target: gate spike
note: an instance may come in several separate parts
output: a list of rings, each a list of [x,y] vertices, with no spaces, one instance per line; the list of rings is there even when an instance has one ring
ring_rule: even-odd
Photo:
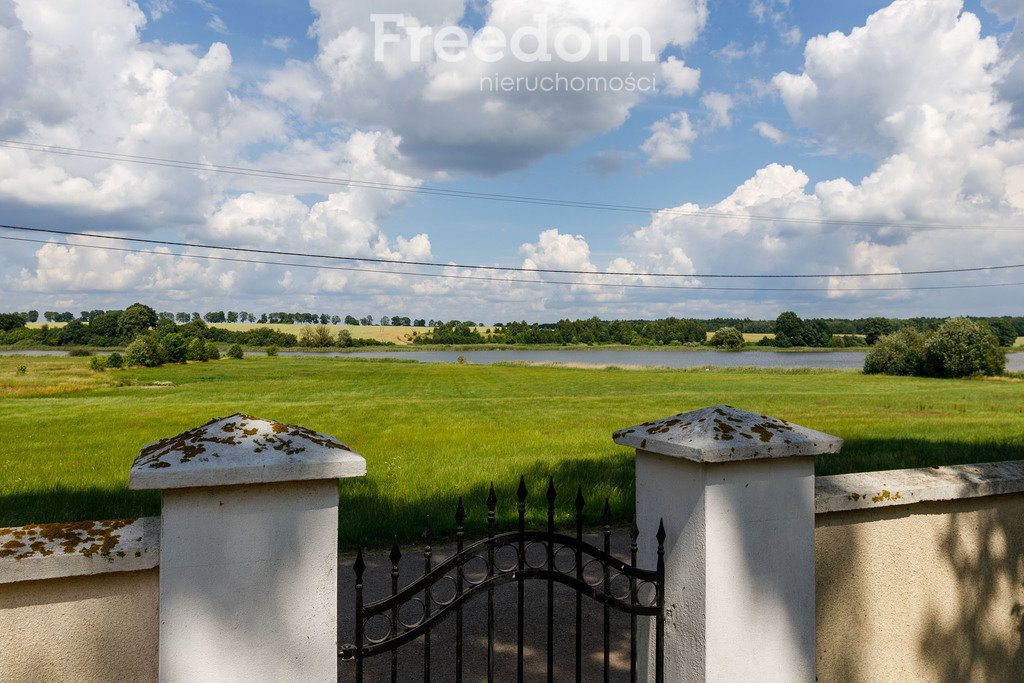
[[[463,498],[460,496],[459,498],[455,515],[455,519],[458,526],[462,526],[465,520],[466,514],[463,502]]]
[[[546,496],[549,506],[553,506],[556,498],[556,492],[552,477],[549,477],[549,483]]]
[[[521,475],[519,485],[517,491],[517,496],[520,503],[524,503],[528,493],[527,488],[525,484],[525,480],[523,475]]]
[[[493,482],[491,482],[489,488],[489,492],[486,500],[489,512],[492,512],[496,509],[497,499],[494,487]]]
[[[401,557],[401,552],[399,544],[397,540],[397,536],[395,536],[394,540],[389,556],[393,567],[397,567],[400,561]]]
[[[634,546],[639,536],[639,528],[637,524],[636,516],[634,515],[633,519],[632,524],[629,531],[629,535],[631,542]]]
[[[425,527],[422,535],[422,539],[424,544],[428,549],[430,548],[433,536],[432,528],[429,515],[427,515]]]
[[[602,522],[606,527],[610,526],[612,519],[612,514],[609,500],[610,499],[606,498],[603,512],[602,517]]]
[[[584,497],[582,493],[582,488],[579,484],[575,503],[575,507],[578,515],[581,515],[584,508],[585,502]]]
[[[356,577],[356,582],[361,584],[363,579],[363,574],[366,567],[361,546],[358,550],[356,559],[353,566]]]
[[[659,546],[663,546],[664,542],[667,538],[667,534],[664,527],[664,523],[662,518],[659,524],[659,528],[656,535],[656,539]]]

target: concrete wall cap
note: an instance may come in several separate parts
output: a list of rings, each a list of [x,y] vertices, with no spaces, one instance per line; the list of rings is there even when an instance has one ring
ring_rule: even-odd
[[[136,459],[130,471],[129,489],[162,489],[235,485],[353,477],[366,475],[365,459],[335,438],[304,428],[240,414],[215,419],[202,426],[172,437],[146,445]]]
[[[932,501],[944,501],[1024,492],[1024,461],[1011,461],[925,468],[867,472],[817,477],[815,484],[815,514],[902,505]]]
[[[683,458],[698,462],[724,462],[815,455],[839,452],[843,443],[843,439],[778,419],[724,405],[717,405],[641,424],[614,432],[612,436],[615,443],[662,455]]]
[[[149,517],[129,520],[89,521],[68,523],[34,524],[21,527],[0,528],[0,584],[24,581],[150,569],[159,565],[160,517]]]

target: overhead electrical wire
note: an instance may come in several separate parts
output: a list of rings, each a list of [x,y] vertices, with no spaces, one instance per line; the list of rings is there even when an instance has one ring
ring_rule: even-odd
[[[282,256],[413,266],[471,269],[493,271],[604,276],[617,276],[675,278],[734,279],[863,278],[893,276],[914,276],[994,271],[1024,268],[1024,263],[989,266],[905,271],[888,271],[877,273],[818,273],[774,274],[700,273],[688,274],[657,272],[606,271],[600,272],[572,269],[536,268],[451,263],[309,253],[219,245],[200,244],[178,241],[108,235],[96,233],[24,226],[0,223],[0,229],[16,231],[121,241],[168,246]]]
[[[448,189],[428,186],[306,174],[266,169],[179,160],[166,158],[43,144],[9,139],[0,139],[0,147],[50,154],[115,161],[171,168],[291,181],[467,199],[618,212],[673,215],[686,217],[768,221],[782,223],[924,230],[1024,231],[1024,225],[939,224],[918,222],[854,219],[802,218],[750,213],[651,207],[518,195]]]
[[[508,284],[533,285],[567,285],[585,287],[706,291],[805,292],[887,292],[992,288],[1016,286],[1024,286],[1024,282],[998,283],[963,285],[945,285],[898,287],[818,288],[800,287],[788,288],[766,287],[736,287],[693,285],[665,285],[634,283],[580,282],[569,280],[530,280],[447,273],[405,271],[376,268],[360,268],[354,267],[216,256],[205,254],[189,254],[129,248],[106,245],[69,244],[63,246],[159,256],[302,268],[350,272],[383,274],[430,278],[497,282]],[[54,244],[53,241],[0,235],[0,240],[45,244]]]

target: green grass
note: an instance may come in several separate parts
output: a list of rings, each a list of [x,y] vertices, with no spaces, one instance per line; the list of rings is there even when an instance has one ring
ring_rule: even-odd
[[[716,403],[726,403],[789,420],[846,438],[843,453],[818,459],[818,474],[1014,459],[1024,454],[1024,384],[1019,380],[940,380],[870,376],[847,371],[721,369],[703,370],[594,370],[551,367],[485,366],[319,358],[264,358],[92,373],[86,369],[88,358],[0,357],[0,526],[158,514],[158,494],[127,490],[128,467],[143,444],[195,427],[213,417],[242,412],[297,424],[335,435],[367,457],[368,477],[341,484],[341,545],[386,543],[395,532],[407,540],[416,537],[427,514],[441,535],[452,533],[455,501],[465,495],[471,535],[484,529],[486,485],[493,480],[499,491],[499,523],[507,527],[514,519],[514,490],[521,472],[526,475],[534,519],[541,520],[545,479],[551,474],[559,487],[559,522],[567,524],[577,484],[587,493],[589,521],[596,522],[606,496],[618,521],[627,520],[634,505],[632,453],[609,439],[614,429]]]

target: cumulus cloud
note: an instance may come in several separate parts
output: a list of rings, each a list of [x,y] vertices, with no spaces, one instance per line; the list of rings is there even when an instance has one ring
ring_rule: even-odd
[[[713,91],[707,93],[701,98],[701,102],[707,113],[707,125],[709,129],[728,128],[732,126],[731,110],[733,106],[733,100],[731,96],[720,92]]]
[[[687,112],[677,112],[664,119],[658,121],[651,126],[651,135],[644,142],[641,147],[642,151],[647,155],[649,163],[656,166],[665,165],[686,161],[691,158],[690,147],[691,143],[697,139],[698,135],[691,122]]]
[[[415,40],[394,23],[380,24],[398,39],[383,46],[381,61],[377,61],[374,27],[367,19],[374,10],[368,2],[340,3],[312,0],[318,18],[313,30],[320,46],[314,65],[325,86],[317,111],[320,117],[360,126],[389,128],[400,136],[402,152],[424,169],[462,172],[493,173],[519,168],[552,153],[566,150],[590,136],[618,128],[646,93],[588,84],[582,92],[544,92],[522,80],[550,76],[606,79],[661,75],[668,94],[692,92],[696,87],[697,71],[670,57],[663,66],[645,59],[660,54],[669,46],[685,47],[695,40],[708,12],[702,0],[668,3],[657,0],[643,0],[625,5],[615,2],[491,0],[486,6],[486,23],[471,35],[472,45],[488,44],[499,32],[510,40],[520,29],[545,25],[546,33],[521,43],[550,55],[550,61],[525,61],[514,57],[510,46],[502,59],[491,61],[472,48],[458,61],[439,60],[431,41],[441,28],[457,22],[465,10],[462,0],[429,3],[412,0],[396,3],[389,10],[411,17],[404,22],[430,32],[429,37]],[[511,78],[517,85],[509,92],[495,87],[495,78]],[[624,62],[616,35],[627,37]],[[638,28],[646,31],[651,40],[644,50]],[[598,48],[602,43],[610,47],[603,62]],[[563,58],[567,51],[580,54],[579,60]],[[567,36],[560,56],[558,35]]]

